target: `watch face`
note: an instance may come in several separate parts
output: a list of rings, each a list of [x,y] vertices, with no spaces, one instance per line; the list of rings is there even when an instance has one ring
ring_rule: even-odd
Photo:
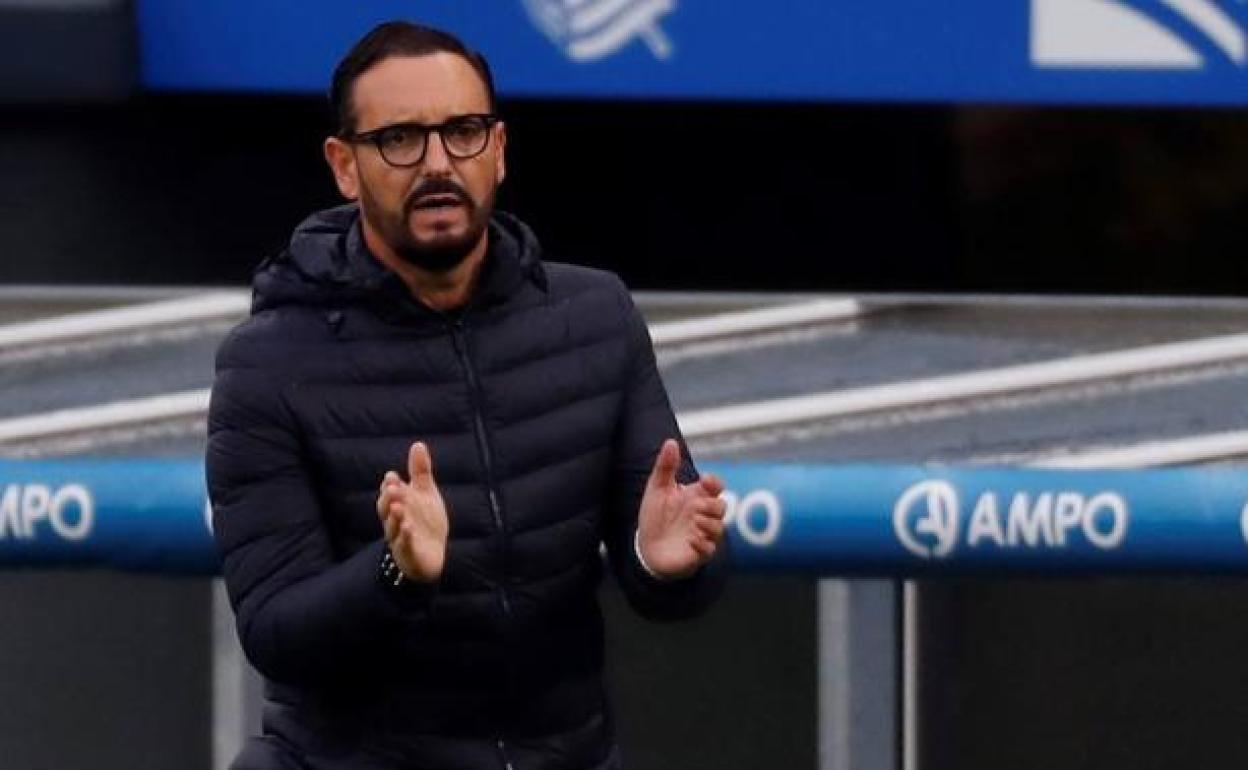
[[[404,580],[404,576],[402,572],[398,567],[390,551],[387,549],[382,558],[381,565],[381,575],[384,582],[388,585],[394,587],[400,587]]]

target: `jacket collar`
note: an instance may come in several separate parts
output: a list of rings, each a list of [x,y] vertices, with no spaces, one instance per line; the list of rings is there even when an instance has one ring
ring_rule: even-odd
[[[546,273],[542,266],[536,238],[525,224],[506,212],[495,212],[487,229],[488,245],[478,284],[467,306],[474,309],[485,309],[504,302],[515,294],[527,280],[543,291],[548,289]],[[362,290],[380,292],[405,304],[416,305],[434,312],[412,297],[409,291],[397,274],[387,268],[369,249],[363,237],[361,223],[358,214],[346,235],[344,246],[350,269]]]

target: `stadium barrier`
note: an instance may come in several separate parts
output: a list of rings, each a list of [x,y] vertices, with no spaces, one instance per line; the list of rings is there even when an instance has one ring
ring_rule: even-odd
[[[965,467],[708,463],[703,468],[721,474],[727,483],[728,519],[734,567],[743,571],[822,575],[1039,574],[1248,573],[1248,474],[1233,469],[1189,469],[1101,471]],[[0,461],[0,567],[92,566],[170,574],[211,575],[218,570],[201,462],[188,460]]]

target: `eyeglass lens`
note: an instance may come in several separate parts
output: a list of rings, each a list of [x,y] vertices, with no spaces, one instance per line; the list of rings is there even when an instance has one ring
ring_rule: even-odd
[[[489,136],[489,125],[487,120],[478,116],[467,116],[448,121],[436,130],[448,155],[458,159],[470,158],[479,154],[485,149]],[[395,165],[414,165],[424,159],[429,135],[432,129],[415,125],[398,125],[385,131],[377,137],[378,147],[387,161]]]

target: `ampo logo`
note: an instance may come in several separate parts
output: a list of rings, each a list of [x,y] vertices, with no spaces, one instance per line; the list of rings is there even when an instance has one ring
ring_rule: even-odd
[[[732,491],[724,491],[720,497],[725,501],[726,507],[724,522],[727,528],[735,527],[741,538],[751,545],[757,547],[768,547],[775,543],[780,534],[782,526],[782,513],[780,501],[773,491],[763,489],[751,491],[742,497]]]
[[[921,558],[944,558],[960,546],[969,549],[995,548],[1000,549],[1064,549],[1081,541],[1098,550],[1112,550],[1122,546],[1127,534],[1130,515],[1126,499],[1116,492],[1105,491],[1090,496],[1074,491],[1015,492],[1008,496],[989,489],[975,498],[969,517],[964,520],[958,492],[951,483],[941,480],[927,480],[911,486],[897,499],[893,514],[894,531],[903,547]],[[1246,505],[1243,522],[1246,538],[1248,534],[1248,509]]]
[[[674,50],[672,44],[659,25],[660,18],[676,10],[676,0],[523,0],[526,9],[535,23],[571,60],[581,63],[597,61],[617,53],[635,40],[643,41],[657,59],[668,59]]]
[[[7,484],[0,495],[0,540],[36,540],[42,531],[49,530],[60,539],[73,542],[84,540],[92,533],[95,517],[95,507],[93,499],[87,488],[79,484],[69,484],[55,488],[42,484]]]
[[[907,550],[924,558],[943,557],[952,552],[958,538],[959,508],[957,491],[950,483],[938,480],[930,480],[914,485],[903,494],[894,507],[893,523],[898,539]]]
[[[1036,66],[1048,68],[1112,69],[1199,69],[1212,64],[1245,65],[1248,61],[1248,48],[1242,23],[1212,0],[1159,0],[1147,3],[1136,0],[1032,0],[1031,59]]]

